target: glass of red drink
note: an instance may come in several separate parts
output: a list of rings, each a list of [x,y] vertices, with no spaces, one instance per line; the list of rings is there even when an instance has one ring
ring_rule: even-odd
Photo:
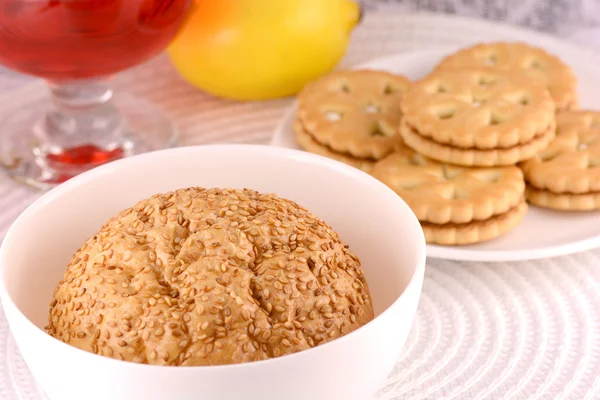
[[[29,104],[18,112],[0,116],[0,165],[4,166],[15,179],[39,187],[50,187],[95,166],[136,153],[149,151],[175,145],[176,129],[159,108],[146,101],[129,96],[114,95],[108,80],[114,74],[141,63],[160,53],[174,37],[183,22],[192,0],[0,0],[0,64],[19,72],[43,78],[48,82],[49,92],[48,101]]]

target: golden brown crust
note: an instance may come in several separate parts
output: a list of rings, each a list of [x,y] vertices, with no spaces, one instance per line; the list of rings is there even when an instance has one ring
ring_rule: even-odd
[[[528,207],[526,201],[521,201],[520,203],[505,213],[493,217],[482,221],[474,221],[464,224],[441,224],[421,223],[427,243],[445,245],[464,245],[477,243],[493,239],[509,232],[521,223],[527,211]]]
[[[557,110],[561,111],[578,108],[577,80],[572,70],[557,57],[543,50],[524,43],[482,43],[459,51],[443,60],[436,68],[436,70],[455,68],[476,67],[486,67],[500,70],[517,71],[523,72],[543,85],[547,87],[556,105]]]
[[[87,351],[122,360],[161,365],[210,365],[246,362],[289,354],[327,342],[358,328],[374,318],[370,295],[359,262],[329,226],[293,202],[252,191],[190,188],[151,197],[122,212],[104,225],[73,257],[51,303],[48,331],[54,337]]]
[[[532,140],[525,144],[504,149],[490,149],[486,150],[464,149],[447,145],[440,144],[432,140],[422,136],[408,125],[404,122],[400,128],[400,132],[403,139],[406,144],[420,153],[426,156],[439,161],[464,166],[476,166],[485,167],[515,165],[519,162],[533,158],[536,154],[547,146],[555,136],[554,120],[551,126],[542,133],[535,136]]]
[[[401,116],[400,105],[403,93],[411,83],[407,78],[381,71],[363,70],[349,70],[331,73],[307,85],[298,96],[298,106],[297,117],[302,123],[306,131],[319,143],[337,152],[351,155],[358,158],[367,158],[380,159],[392,151],[398,139],[397,129]]]
[[[508,211],[522,201],[525,188],[522,172],[515,166],[484,168],[459,167],[440,163],[419,155],[405,146],[374,165],[372,175],[387,185],[406,201],[420,221],[441,224],[455,223],[462,224],[477,220],[485,220]]]

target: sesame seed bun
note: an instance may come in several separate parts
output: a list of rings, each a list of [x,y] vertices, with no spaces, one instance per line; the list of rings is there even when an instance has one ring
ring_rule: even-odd
[[[76,252],[54,294],[51,304],[47,332],[55,338],[89,352],[132,362],[161,365],[215,365],[247,362],[281,356],[317,346],[353,331],[373,318],[372,302],[359,260],[326,223],[291,201],[249,190],[233,190],[189,188],[151,197],[122,212],[110,220]]]

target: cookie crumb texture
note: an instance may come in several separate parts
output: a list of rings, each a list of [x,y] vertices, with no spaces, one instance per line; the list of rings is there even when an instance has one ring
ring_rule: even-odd
[[[73,257],[54,294],[50,309],[48,333],[62,341],[89,352],[131,362],[164,365],[214,365],[239,363],[276,357],[314,347],[349,333],[373,319],[372,302],[359,260],[328,225],[294,202],[249,190],[233,190],[189,188],[151,197],[122,212],[107,222]]]

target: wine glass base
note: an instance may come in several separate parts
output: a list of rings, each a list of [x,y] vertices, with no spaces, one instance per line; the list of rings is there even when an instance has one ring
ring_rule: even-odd
[[[112,98],[112,102],[122,116],[122,124],[117,128],[112,128],[111,133],[96,143],[90,142],[73,143],[67,146],[58,146],[50,142],[44,128],[43,117],[51,107],[49,99],[37,100],[22,105],[18,111],[11,110],[9,114],[0,114],[0,167],[4,168],[12,179],[39,189],[49,189],[83,172],[105,163],[136,154],[172,147],[176,145],[177,133],[176,127],[160,108],[148,101],[125,93],[120,93]],[[77,138],[76,131],[73,138]]]

